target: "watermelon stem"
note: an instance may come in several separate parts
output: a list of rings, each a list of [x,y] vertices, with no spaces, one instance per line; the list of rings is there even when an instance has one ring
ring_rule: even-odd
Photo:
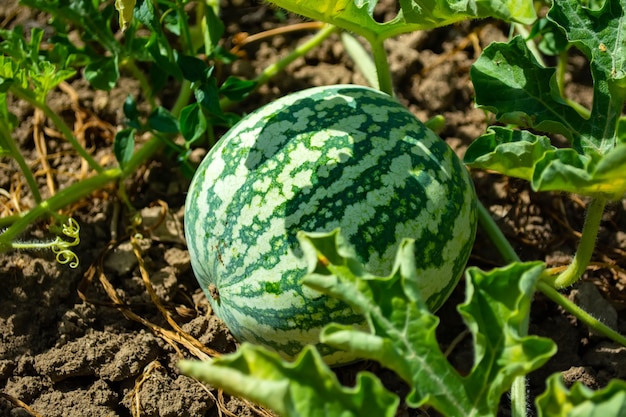
[[[368,40],[371,46],[378,80],[378,86],[381,91],[393,96],[393,86],[392,79],[386,52],[384,46],[384,39],[378,38]]]
[[[258,89],[262,85],[263,85],[278,74],[294,61],[299,58],[304,56],[310,51],[321,44],[322,42],[332,34],[338,32],[340,28],[326,23],[315,35],[300,45],[287,55],[264,69],[254,80],[256,84],[254,90]],[[220,99],[220,108],[224,111],[228,110],[234,103],[226,97]]]
[[[484,205],[479,201],[477,201],[478,222],[494,244],[506,263],[513,263],[521,261],[518,255],[492,217]],[[514,379],[510,389],[511,411],[513,417],[525,417],[526,413],[528,401],[527,396],[527,381],[525,375],[520,375]],[[526,315],[520,326],[520,336],[527,336],[529,325],[529,315]]]
[[[477,206],[478,220],[479,224],[494,244],[506,263],[512,263],[521,261],[518,255],[491,216],[489,212],[481,202],[477,200]]]
[[[594,331],[626,347],[626,337],[622,335],[597,319],[592,316],[576,304],[560,293],[547,282],[541,279],[537,284],[537,289],[554,302],[560,306]]]
[[[581,240],[573,260],[566,269],[555,278],[553,284],[554,288],[565,288],[572,285],[582,276],[590,262],[593,252],[599,228],[606,203],[606,199],[602,197],[597,197],[592,199],[588,207],[581,237]]]

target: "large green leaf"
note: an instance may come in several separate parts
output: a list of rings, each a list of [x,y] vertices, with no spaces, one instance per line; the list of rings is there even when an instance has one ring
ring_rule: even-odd
[[[562,191],[592,196],[601,196],[610,200],[619,200],[626,192],[626,144],[620,143],[602,156],[588,148],[586,155],[569,148],[558,149],[551,145],[547,137],[533,134],[527,131],[514,130],[502,127],[492,126],[486,133],[475,140],[468,148],[464,160],[470,167],[494,170],[503,174],[528,180],[535,191]]]
[[[550,144],[550,140],[544,136],[535,135],[527,131],[521,130],[514,130],[496,126],[491,126],[487,132],[479,137],[470,144],[464,157],[464,161],[469,167],[493,170],[506,175],[531,181],[536,163],[543,158],[546,152],[557,149]]]
[[[343,387],[338,381],[335,375],[324,363],[314,347],[306,347],[293,363],[286,362],[276,354],[259,347],[244,343],[236,353],[204,362],[190,361],[181,361],[179,365],[182,372],[238,396],[242,396],[277,412],[280,416],[323,417],[333,416],[352,417],[372,416],[393,417],[399,403],[398,397],[385,389],[379,380],[370,373],[363,372],[358,375],[356,385],[352,388]]]
[[[440,27],[459,21],[471,18],[494,17],[509,21],[516,21],[528,24],[534,22],[536,16],[532,1],[522,0],[462,0],[458,1],[440,0],[400,0],[400,9],[396,17],[388,22],[380,23],[374,19],[373,14],[377,0],[321,0],[317,1],[303,0],[269,0],[280,7],[315,20],[323,21],[353,32],[370,39],[385,39],[403,33]]]
[[[587,129],[589,142],[597,151],[602,153],[614,148],[616,140],[615,133],[617,120],[621,114],[626,96],[626,43],[626,26],[624,12],[626,8],[626,0],[606,0],[601,10],[592,10],[584,6],[584,2],[574,0],[556,1],[547,16],[564,29],[568,40],[573,43],[586,54],[590,61],[591,71],[594,81],[594,101]]]
[[[535,283],[544,269],[543,263],[516,264],[486,273],[474,268],[468,271],[467,302],[459,308],[474,337],[475,364],[470,374],[464,377],[456,372],[439,348],[435,335],[438,319],[429,312],[418,291],[413,244],[412,240],[405,240],[401,243],[393,272],[389,277],[373,277],[350,254],[351,250],[336,231],[328,234],[300,234],[299,239],[309,264],[309,274],[305,279],[305,284],[321,292],[341,299],[366,316],[371,329],[371,334],[358,331],[351,327],[334,324],[327,326],[321,336],[321,342],[354,352],[359,356],[379,361],[382,365],[393,370],[411,386],[412,391],[407,398],[407,404],[417,407],[427,403],[446,415],[495,415],[501,395],[510,387],[514,378],[536,369],[546,362],[555,351],[554,343],[547,339],[522,335],[522,323],[528,315]]]
[[[528,316],[535,284],[544,269],[543,263],[516,264],[486,273],[473,268],[468,272],[467,301],[459,309],[473,335],[475,363],[469,375],[461,376],[450,364],[440,349],[435,337],[438,318],[429,312],[418,291],[413,245],[413,241],[405,240],[401,243],[393,271],[388,277],[375,277],[368,273],[354,256],[354,251],[337,231],[329,233],[306,234],[300,231],[298,237],[310,268],[304,283],[323,293],[340,298],[365,315],[372,333],[358,331],[351,327],[331,324],[322,333],[322,342],[351,350],[362,357],[376,360],[399,374],[412,388],[406,403],[414,407],[429,404],[445,415],[464,416],[495,416],[501,395],[508,389],[515,377],[526,374],[542,365],[555,351],[554,343],[547,339],[524,335],[524,323]],[[261,348],[244,343],[238,352],[205,362],[183,361],[180,366],[184,372],[233,394],[242,396],[273,409],[282,416],[393,416],[399,399],[384,389],[377,378],[367,373],[359,374],[354,388],[342,387],[311,345],[305,349],[292,364]]]
[[[555,69],[544,67],[537,62],[523,40],[519,36],[508,43],[495,43],[486,48],[471,70],[478,105],[495,113],[501,122],[545,132],[562,134],[571,141],[572,149],[558,149],[548,144],[544,138],[529,132],[522,133],[509,131],[505,128],[495,128],[477,140],[468,150],[466,160],[471,166],[496,170],[505,174],[530,180],[534,189],[571,192],[594,196],[599,195],[612,200],[620,199],[626,191],[626,174],[623,167],[626,162],[621,116],[626,96],[626,47],[623,41],[626,37],[624,11],[626,0],[606,0],[601,8],[589,9],[577,0],[556,0],[548,15],[554,25],[553,30],[563,30],[565,37],[588,56],[593,80],[594,99],[589,118],[583,118],[561,98],[555,79]]]
[[[588,151],[587,155],[582,155],[571,149],[560,149],[546,153],[545,157],[537,163],[532,181],[533,188],[538,191],[562,191],[592,196],[600,195],[610,200],[619,200],[626,192],[626,144],[620,143],[614,148],[608,151],[604,156]]]
[[[626,417],[626,382],[622,380],[612,380],[605,388],[595,391],[588,388],[578,381],[569,389],[565,387],[560,374],[553,374],[547,381],[546,391],[537,398],[538,417],[602,417],[606,416],[617,417]]]
[[[562,100],[555,79],[555,69],[541,66],[527,47],[522,38],[518,36],[507,43],[493,43],[486,48],[471,69],[471,76],[476,92],[476,102],[478,106],[495,113],[501,122],[546,132],[562,134],[573,142],[574,147],[582,151],[583,147],[580,142],[587,122],[571,107]]]

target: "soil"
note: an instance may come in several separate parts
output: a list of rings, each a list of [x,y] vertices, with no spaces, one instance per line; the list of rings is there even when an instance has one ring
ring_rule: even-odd
[[[80,265],[76,270],[57,263],[49,253],[13,252],[0,256],[0,416],[175,416],[268,415],[267,411],[202,385],[178,372],[176,362],[201,350],[181,340],[191,335],[212,351],[233,352],[236,342],[212,312],[192,273],[182,231],[184,195],[189,182],[165,154],[140,169],[126,185],[133,204],[143,214],[142,236],[127,235],[131,215],[112,187],[105,188],[70,209],[81,226]],[[397,97],[423,121],[441,113],[447,122],[441,135],[461,157],[468,144],[483,132],[492,118],[474,107],[469,68],[482,49],[494,40],[506,40],[508,27],[501,23],[484,20],[401,36],[387,42]],[[533,192],[525,182],[478,170],[473,174],[478,195],[524,260],[545,260],[549,266],[566,266],[575,250],[584,217],[585,199],[574,195]],[[543,392],[546,376],[561,371],[567,384],[579,381],[594,389],[604,386],[612,378],[626,378],[626,348],[597,335],[538,293],[533,301],[531,333],[552,338],[558,344],[558,352],[544,367],[529,376],[531,397]],[[623,202],[611,205],[604,217],[593,264],[580,283],[564,293],[622,333],[626,333],[626,258],[626,214]],[[49,96],[50,105],[75,127],[75,133],[84,139],[98,161],[113,164],[112,139],[115,131],[124,125],[122,102],[130,92],[139,92],[137,82],[126,73],[111,92],[94,91],[79,75]],[[337,35],[303,58],[298,60],[232,111],[246,112],[287,93],[307,87],[337,83],[365,84],[365,79],[345,51]],[[87,175],[82,161],[39,114],[23,102],[9,102],[21,123],[15,134],[28,161],[35,167],[45,197],[53,192],[46,179],[47,171],[56,190]],[[225,46],[231,47],[234,36],[242,32],[255,33],[300,21],[297,17],[281,14],[267,5],[239,0],[223,5],[223,19],[226,24]],[[269,37],[245,46],[246,57],[221,70],[248,79],[290,51],[313,32],[307,31]],[[4,156],[0,161],[0,186],[14,197],[1,196],[3,215],[27,209],[33,204],[15,164]],[[438,314],[442,321],[437,333],[443,347],[447,347],[465,328],[455,308],[464,298],[463,282]],[[17,25],[46,27],[46,17],[7,0],[0,10],[0,21],[6,29]],[[581,57],[573,53],[568,93],[586,105],[591,101],[590,80]],[[364,362],[335,370],[341,380],[349,384],[360,369],[376,372],[391,390],[406,394],[406,386],[375,363]],[[469,264],[488,269],[503,264],[492,244],[479,232]],[[449,359],[463,373],[472,366],[471,337],[462,338]],[[49,234],[44,224],[37,224],[23,239],[45,239]],[[399,408],[398,416],[434,415],[432,411]],[[384,5],[376,12],[381,19],[390,18]],[[42,165],[42,149],[47,152],[48,169]],[[505,398],[500,415],[508,415]],[[43,137],[43,148],[35,143]]]

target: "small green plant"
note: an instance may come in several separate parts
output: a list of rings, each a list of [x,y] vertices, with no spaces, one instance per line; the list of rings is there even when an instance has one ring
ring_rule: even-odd
[[[355,252],[337,239],[338,232],[323,235],[300,233],[299,239],[310,268],[303,285],[345,302],[367,319],[370,334],[338,323],[329,325],[321,332],[321,342],[364,358],[376,360],[399,375],[412,389],[404,401],[411,407],[430,406],[447,416],[495,415],[503,393],[510,390],[512,415],[525,416],[528,409],[524,376],[544,364],[555,351],[555,345],[550,340],[527,335],[531,299],[539,290],[597,331],[626,346],[626,338],[595,320],[560,294],[557,290],[575,283],[589,264],[605,203],[622,198],[626,190],[623,106],[626,98],[626,55],[622,46],[626,33],[622,15],[626,5],[623,0],[608,0],[600,7],[591,8],[575,0],[557,0],[532,34],[542,32],[546,41],[554,40],[553,49],[577,47],[588,57],[594,82],[594,102],[589,110],[562,96],[563,63],[556,70],[542,65],[531,39],[517,36],[507,43],[496,43],[486,48],[471,70],[478,105],[492,112],[504,126],[494,126],[469,147],[465,161],[471,167],[489,169],[528,180],[536,191],[558,191],[582,194],[591,198],[579,248],[571,264],[560,274],[547,269],[542,261],[522,263],[483,205],[478,206],[480,223],[509,265],[486,272],[471,267],[466,271],[467,299],[459,309],[474,339],[474,365],[469,375],[460,376],[440,351],[434,335],[437,321],[424,304],[415,285],[416,268],[410,239],[401,243],[393,273],[387,277],[374,276],[350,254]],[[382,387],[375,376],[362,372],[353,388],[342,387],[314,349],[307,348],[291,363],[261,348],[244,343],[235,354],[204,362],[181,361],[182,371],[238,395],[244,396],[277,411],[281,416],[364,415],[393,416],[400,400]],[[364,37],[371,44],[378,88],[391,94],[393,89],[383,46],[384,39],[402,33],[445,25],[463,19],[489,16],[531,25],[536,20],[531,2],[435,2],[401,1],[397,18],[380,24],[373,19],[374,2],[316,2],[279,0],[274,3],[302,15],[330,23]],[[615,379],[604,390],[592,391],[577,383],[567,390],[556,375],[548,379],[548,388],[535,403],[539,416],[589,415],[602,412],[613,415],[626,406],[626,382]],[[571,148],[556,148],[549,137],[534,132],[562,135],[570,141]],[[520,25],[520,33],[528,34]]]
[[[13,159],[19,168],[34,202],[33,206],[10,213],[0,219],[0,253],[13,249],[41,249],[41,243],[24,241],[21,237],[28,228],[45,219],[53,218],[53,226],[60,228],[74,203],[107,186],[115,186],[120,200],[133,212],[133,207],[124,190],[124,181],[159,152],[164,152],[177,161],[182,172],[190,176],[196,168],[189,160],[192,148],[200,143],[211,144],[215,142],[213,130],[215,126],[231,126],[239,116],[228,112],[228,107],[277,74],[287,65],[313,48],[335,31],[334,27],[326,26],[290,54],[274,63],[253,80],[244,80],[232,77],[222,80],[215,73],[216,66],[238,59],[219,44],[225,27],[218,17],[218,7],[216,2],[197,2],[193,17],[184,10],[188,1],[149,1],[102,3],[96,0],[23,0],[21,4],[49,13],[53,35],[45,39],[43,29],[35,29],[26,34],[21,27],[0,31],[0,139],[0,155]],[[141,92],[137,97],[129,96],[124,105],[127,126],[117,132],[112,148],[117,163],[102,165],[77,138],[68,123],[51,109],[47,101],[48,95],[62,82],[70,81],[81,74],[95,89],[108,90],[114,89],[122,73],[131,74],[139,83]],[[88,174],[58,191],[40,188],[32,168],[17,144],[13,134],[20,122],[8,109],[8,96],[27,102],[46,117],[88,166]],[[180,84],[179,94],[170,105],[156,103],[165,85],[173,82]],[[135,140],[138,134],[147,132],[151,138],[138,144]],[[148,110],[139,111],[138,100],[148,104]],[[185,141],[175,141],[179,134]],[[72,36],[80,32],[80,40]],[[122,28],[123,36],[115,35]],[[74,267],[78,262],[69,262]]]

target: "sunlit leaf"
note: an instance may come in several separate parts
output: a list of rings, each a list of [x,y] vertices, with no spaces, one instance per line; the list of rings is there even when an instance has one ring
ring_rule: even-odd
[[[232,101],[237,101],[241,100],[247,96],[256,86],[256,82],[252,80],[244,80],[233,76],[229,76],[220,87],[219,92]]]
[[[626,45],[624,41],[626,37],[626,23],[624,19],[624,11],[626,7],[626,0],[606,0],[601,10],[593,10],[586,7],[584,2],[571,1],[556,1],[549,12],[548,17],[564,29],[567,39],[578,47],[589,58],[592,76],[594,80],[594,98],[592,112],[589,122],[589,135],[597,151],[604,153],[615,145],[615,128],[618,118],[621,114],[626,96]]]
[[[576,382],[569,390],[563,383],[561,374],[553,374],[547,381],[547,390],[536,399],[538,417],[561,417],[626,416],[626,382],[622,380],[611,380],[605,388],[594,391],[585,386],[580,382]]]
[[[432,29],[470,18],[496,17],[505,20],[530,24],[537,18],[532,1],[520,0],[473,0],[461,1],[433,0],[426,1],[408,0],[400,0],[400,10],[395,18],[387,22],[379,23],[374,19],[373,14],[377,1],[359,0],[343,0],[339,1],[325,0],[312,2],[308,0],[273,0],[269,2],[285,9],[312,19],[329,23],[363,36],[369,39],[385,39],[400,34],[420,30]]]
[[[604,155],[595,154],[590,152],[586,155],[582,155],[570,149],[560,149],[547,153],[543,159],[537,164],[532,181],[533,189],[540,191],[562,191],[592,196],[601,195],[610,200],[619,200],[626,192],[626,144],[621,143]]]
[[[412,390],[406,401],[413,407],[429,404],[445,415],[495,415],[501,395],[510,387],[514,378],[528,373],[544,364],[555,351],[554,343],[547,339],[524,335],[521,328],[523,320],[528,315],[535,283],[544,269],[543,263],[515,264],[486,273],[474,268],[469,269],[467,276],[467,302],[459,308],[474,337],[475,362],[471,373],[464,377],[456,372],[440,349],[435,336],[438,319],[430,313],[418,293],[413,241],[405,240],[401,243],[392,275],[386,277],[376,277],[369,275],[355,258],[348,256],[350,252],[336,231],[328,234],[310,234],[300,233],[298,237],[309,264],[309,274],[305,279],[305,284],[320,292],[341,299],[366,317],[372,333],[363,333],[351,327],[332,324],[325,328],[321,337],[322,342],[354,353],[358,356],[379,361],[384,366],[393,370],[411,386]]]
[[[178,364],[183,373],[223,389],[230,394],[244,397],[273,410],[281,416],[322,417],[336,416],[349,417],[375,416],[380,417],[393,417],[399,402],[398,397],[385,389],[381,382],[372,374],[365,372],[359,373],[355,386],[351,388],[342,386],[335,375],[323,362],[317,351],[311,346],[305,348],[293,363],[286,362],[276,354],[250,344],[244,343],[236,353],[203,362],[182,361]]]
[[[125,31],[132,19],[133,15],[133,10],[135,6],[136,0],[115,0],[115,6],[119,14],[119,24],[122,31]]]
[[[563,101],[555,81],[555,69],[541,66],[528,49],[521,37],[516,37],[508,43],[494,42],[486,48],[471,69],[471,77],[476,90],[476,104],[496,114],[499,121],[545,132],[562,134],[572,141],[574,147],[582,151],[583,146],[581,142],[586,121],[571,107]]]
[[[473,141],[468,148],[464,157],[464,161],[469,167],[493,170],[509,176],[520,178],[531,181],[536,163],[543,158],[546,152],[556,149],[547,137],[533,134],[527,131],[509,129],[492,125],[486,133]]]
[[[214,57],[215,52],[218,48],[218,44],[225,30],[224,24],[216,14],[215,10],[208,5],[205,9],[204,19],[202,28],[204,41],[205,54],[209,57]]]

